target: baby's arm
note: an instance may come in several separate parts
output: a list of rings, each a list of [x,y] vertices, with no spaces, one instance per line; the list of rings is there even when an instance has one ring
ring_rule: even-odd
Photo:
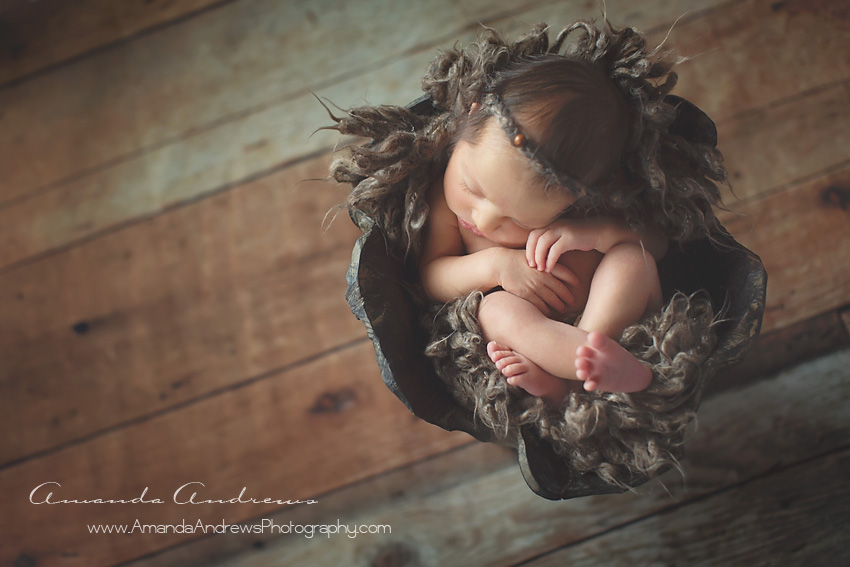
[[[485,291],[498,286],[531,302],[544,314],[550,311],[563,312],[575,302],[575,297],[564,282],[579,285],[578,279],[568,268],[559,265],[550,274],[529,268],[524,251],[494,246],[466,255],[457,219],[446,203],[440,186],[433,188],[429,199],[430,209],[423,251],[419,263],[421,281],[428,296],[435,301],[445,302],[475,290]]]
[[[556,264],[563,253],[573,250],[591,251],[595,250],[604,254],[618,244],[627,243],[640,244],[656,261],[663,257],[667,249],[668,241],[657,229],[649,228],[639,232],[630,229],[621,222],[607,218],[600,217],[584,219],[561,219],[545,228],[532,231],[529,235],[526,248],[526,260],[530,266],[549,272]]]

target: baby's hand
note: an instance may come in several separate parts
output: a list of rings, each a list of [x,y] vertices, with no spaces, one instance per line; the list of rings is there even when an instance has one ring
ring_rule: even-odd
[[[526,259],[529,266],[545,272],[551,273],[559,266],[558,261],[565,252],[576,250],[590,250],[594,246],[587,240],[590,235],[585,222],[573,220],[559,219],[548,227],[531,231],[528,237],[526,248]]]
[[[576,304],[576,297],[566,284],[578,286],[580,282],[578,277],[570,270],[559,264],[549,273],[539,271],[528,266],[522,250],[503,249],[503,260],[499,268],[499,285],[507,291],[530,302],[542,312],[548,316],[550,312],[561,313],[567,312],[567,307]]]

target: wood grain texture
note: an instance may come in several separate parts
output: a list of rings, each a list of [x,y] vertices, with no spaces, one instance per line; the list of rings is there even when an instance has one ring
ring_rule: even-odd
[[[6,110],[2,116],[0,146],[14,151],[25,163],[0,155],[0,166],[7,172],[0,184],[0,203],[147,149],[178,141],[184,136],[257,111],[296,96],[371,71],[418,51],[433,53],[436,46],[451,47],[457,39],[464,43],[476,35],[482,22],[508,28],[535,7],[544,9],[528,16],[531,23],[545,14],[563,23],[580,16],[597,16],[598,6],[577,2],[529,2],[520,6],[506,0],[399,4],[385,0],[339,3],[332,0],[283,2],[272,0],[244,0],[226,3],[188,20],[89,57],[0,93],[0,107]],[[644,28],[671,20],[687,9],[719,3],[684,0],[673,4],[655,1],[643,10],[627,9],[628,1],[614,0],[611,10],[623,9],[627,23]],[[425,66],[416,66],[388,81],[368,80],[340,101],[347,106],[364,97],[403,104],[409,98],[383,97],[389,87],[410,81],[416,91]],[[96,32],[108,35],[110,16],[138,8],[135,2],[106,10],[74,10],[85,26],[105,28]],[[48,2],[41,0],[42,8],[26,7],[33,11],[50,12]],[[33,128],[32,118],[38,116],[38,126]],[[172,1],[167,9],[180,10]],[[398,22],[417,22],[413,27]],[[103,0],[85,0],[91,5]]]
[[[167,2],[147,0],[126,0],[119,2],[108,0],[78,0],[72,3],[64,0],[5,0],[0,6],[0,86],[49,67],[130,37],[161,24],[167,24],[219,3],[223,0],[172,0]]]
[[[0,185],[0,203],[147,149],[173,143],[193,133],[253,113],[267,105],[275,104],[369,70],[422,43],[434,44],[433,30],[440,29],[453,38],[465,24],[453,2],[401,4],[379,0],[360,5],[324,0],[317,2],[279,2],[275,0],[244,0],[223,5],[184,22],[84,59],[0,93],[0,108],[4,108],[0,147],[14,151],[16,158],[0,156],[0,169],[8,172]],[[398,26],[396,21],[419,21],[421,26]],[[375,17],[393,12],[395,18]],[[306,134],[322,123],[314,122]],[[33,126],[33,117],[39,117],[37,128]],[[361,88],[357,96],[369,93]]]
[[[845,305],[850,297],[850,167],[846,164],[842,168],[801,185],[788,188],[756,202],[739,207],[734,213],[721,215],[722,221],[738,241],[761,256],[768,273],[767,301],[762,331],[766,332],[784,327]]]
[[[793,97],[776,104],[748,112],[735,119],[726,120],[718,125],[719,148],[723,153],[732,191],[724,187],[724,200],[727,206],[734,210],[741,205],[788,186],[808,179],[814,174],[828,171],[847,162],[850,145],[850,83],[846,81],[803,96]]]
[[[705,396],[711,396],[721,391],[748,386],[758,380],[767,379],[783,369],[792,367],[839,350],[850,348],[850,336],[837,312],[829,312],[772,332],[763,333],[754,341],[750,349],[741,363],[730,368],[724,369],[714,376],[706,387]]]
[[[357,231],[344,213],[324,232],[323,216],[344,198],[345,188],[324,182],[303,180],[326,175],[330,156],[324,156],[187,207],[176,209],[0,277],[3,316],[0,320],[0,350],[6,354],[0,367],[0,423],[10,434],[0,450],[0,463],[16,460],[270,372],[365,336],[362,326],[352,317],[345,302],[345,274]]]
[[[364,340],[352,347],[228,391],[137,422],[42,457],[0,470],[0,485],[9,499],[0,523],[0,564],[9,564],[23,553],[41,565],[113,565],[192,538],[191,534],[139,534],[116,537],[88,534],[87,523],[132,524],[137,517],[145,524],[192,522],[242,522],[282,507],[275,504],[226,504],[180,505],[172,503],[172,493],[185,482],[204,482],[198,491],[200,499],[231,499],[247,486],[246,498],[306,499],[469,442],[470,437],[462,433],[449,433],[417,419],[382,385],[370,343]],[[39,484],[50,481],[60,482],[53,498],[136,498],[149,486],[148,498],[163,498],[164,504],[60,505],[38,506],[28,503],[28,495]]]
[[[8,227],[0,235],[0,266],[7,266],[45,252],[72,245],[85,238],[100,237],[128,222],[148,217],[274,173],[286,167],[299,157],[315,155],[319,151],[328,151],[340,139],[337,133],[320,132],[311,137],[311,132],[332,122],[321,105],[311,96],[301,96],[292,100],[234,121],[229,121],[195,133],[175,143],[152,149],[137,156],[85,174],[62,185],[0,208],[0,223]],[[336,101],[345,100],[353,92],[365,92],[365,78],[355,78],[323,89],[320,94]],[[405,65],[398,64],[381,68],[378,78],[394,82],[405,72]],[[420,93],[418,85],[408,85],[405,100],[411,100]],[[427,54],[414,68],[423,69],[432,54]]]
[[[436,479],[439,489],[432,492],[416,488],[412,494],[389,499],[379,491],[380,481],[366,483],[352,489],[377,496],[359,509],[310,509],[318,515],[301,516],[295,523],[392,525],[392,534],[359,534],[353,539],[344,535],[318,539],[266,534],[262,545],[251,549],[243,539],[243,553],[233,555],[225,549],[226,542],[209,538],[174,550],[133,566],[202,565],[189,559],[198,548],[210,565],[262,567],[285,564],[338,565],[410,564],[424,566],[461,565],[510,565],[607,532],[618,533],[618,527],[669,509],[688,509],[709,494],[725,490],[796,463],[846,447],[850,439],[850,380],[850,350],[845,350],[798,367],[741,390],[722,393],[704,402],[698,425],[688,443],[688,455],[685,460],[686,484],[674,471],[661,477],[665,486],[655,482],[638,489],[634,494],[600,496],[560,502],[546,501],[534,495],[523,482],[516,465],[505,465],[455,484]],[[215,562],[215,546],[223,546]],[[810,395],[814,392],[828,392],[828,395]]]
[[[719,493],[685,507],[666,512],[524,564],[530,567],[590,567],[602,564],[623,567],[636,565],[649,566],[687,565],[692,566],[739,565],[781,566],[794,565],[846,565],[850,560],[850,548],[846,546],[850,513],[850,488],[846,480],[850,474],[850,452],[845,450],[807,462]]]
[[[740,113],[760,108],[850,78],[850,13],[844,0],[821,0],[814,2],[807,0],[746,0],[739,3],[729,4],[709,17],[695,19],[673,29],[669,41],[678,53],[690,59],[678,67],[680,79],[676,89],[677,94],[695,102],[716,121],[722,122]]]
[[[8,174],[0,183],[0,222],[9,228],[0,235],[0,267],[102,232],[135,217],[142,217],[245,180],[333,144],[337,139],[329,132],[310,133],[329,121],[323,109],[305,90],[310,88],[347,108],[365,100],[403,104],[419,95],[419,79],[438,48],[471,41],[479,29],[462,26],[453,34],[431,36],[431,43],[395,43],[400,50],[417,47],[398,58],[390,56],[366,65],[360,74],[335,62],[319,62],[310,56],[282,61],[252,45],[260,39],[245,37],[246,47],[226,56],[232,58],[243,51],[258,59],[244,77],[225,77],[213,88],[203,81],[205,67],[241,69],[244,63],[227,59],[215,62],[198,46],[223,42],[216,34],[225,34],[233,23],[212,22],[195,24],[195,19],[180,27],[186,38],[158,34],[144,38],[145,49],[129,43],[126,50],[137,49],[146,57],[167,52],[170,64],[161,69],[153,60],[131,65],[134,73],[148,73],[143,77],[127,76],[125,59],[137,57],[130,52],[107,61],[92,62],[93,68],[68,69],[66,79],[45,77],[68,84],[34,86],[35,80],[20,86],[38,91],[0,93],[0,106],[7,95],[9,110],[0,120],[0,149],[0,164],[9,153]],[[222,8],[196,19],[241,17],[248,28],[252,19],[264,16],[275,22],[274,14],[255,13],[244,7],[245,14],[231,14]],[[55,109],[65,122],[53,127],[44,115],[34,127],[35,103]],[[336,42],[345,38],[333,30],[346,23],[332,18],[325,33]],[[41,100],[42,92],[67,92],[61,100]],[[634,24],[654,25],[659,21],[644,12]],[[549,8],[526,14],[533,22],[554,11]],[[21,178],[49,170],[54,171],[39,181],[28,182]],[[520,15],[491,22],[496,26],[515,24]],[[111,94],[78,92],[78,89],[115,89]],[[320,71],[327,71],[326,82],[309,82]],[[306,83],[284,92],[279,90],[301,78]],[[425,18],[422,26],[443,29],[442,24]],[[292,69],[285,82],[280,78],[281,68]],[[663,16],[675,17],[676,12],[668,7]],[[202,81],[199,85],[180,86],[186,81]],[[288,35],[307,34],[308,26]],[[169,89],[176,89],[182,96],[164,94]],[[351,26],[367,17],[358,13]],[[377,55],[369,52],[362,61],[368,62]]]
[[[351,485],[320,496],[321,506],[306,506],[285,508],[276,513],[267,515],[264,519],[274,521],[276,525],[298,524],[303,525],[314,525],[342,519],[347,521],[353,518],[353,512],[359,513],[393,503],[403,506],[405,502],[424,499],[474,480],[478,476],[491,474],[495,471],[516,466],[516,456],[512,451],[494,444],[473,442],[428,459],[378,475],[363,482]],[[217,564],[223,561],[236,561],[279,546],[283,537],[270,531],[258,534],[239,534],[224,538],[209,537],[186,543],[147,558],[130,563],[131,567],[157,567],[161,565],[179,565],[187,567],[200,567]],[[247,525],[261,525],[261,519],[247,523]]]

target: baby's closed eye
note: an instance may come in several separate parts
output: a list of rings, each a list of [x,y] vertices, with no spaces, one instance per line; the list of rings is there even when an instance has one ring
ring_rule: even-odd
[[[478,195],[478,193],[474,192],[467,184],[466,182],[462,181],[461,180],[460,184],[463,191],[472,195]]]

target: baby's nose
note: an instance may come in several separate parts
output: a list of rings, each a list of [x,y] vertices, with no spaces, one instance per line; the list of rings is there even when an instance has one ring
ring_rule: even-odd
[[[478,212],[477,218],[475,221],[478,229],[484,232],[489,232],[495,230],[499,225],[501,221],[501,215],[496,211],[488,207],[483,207]]]

